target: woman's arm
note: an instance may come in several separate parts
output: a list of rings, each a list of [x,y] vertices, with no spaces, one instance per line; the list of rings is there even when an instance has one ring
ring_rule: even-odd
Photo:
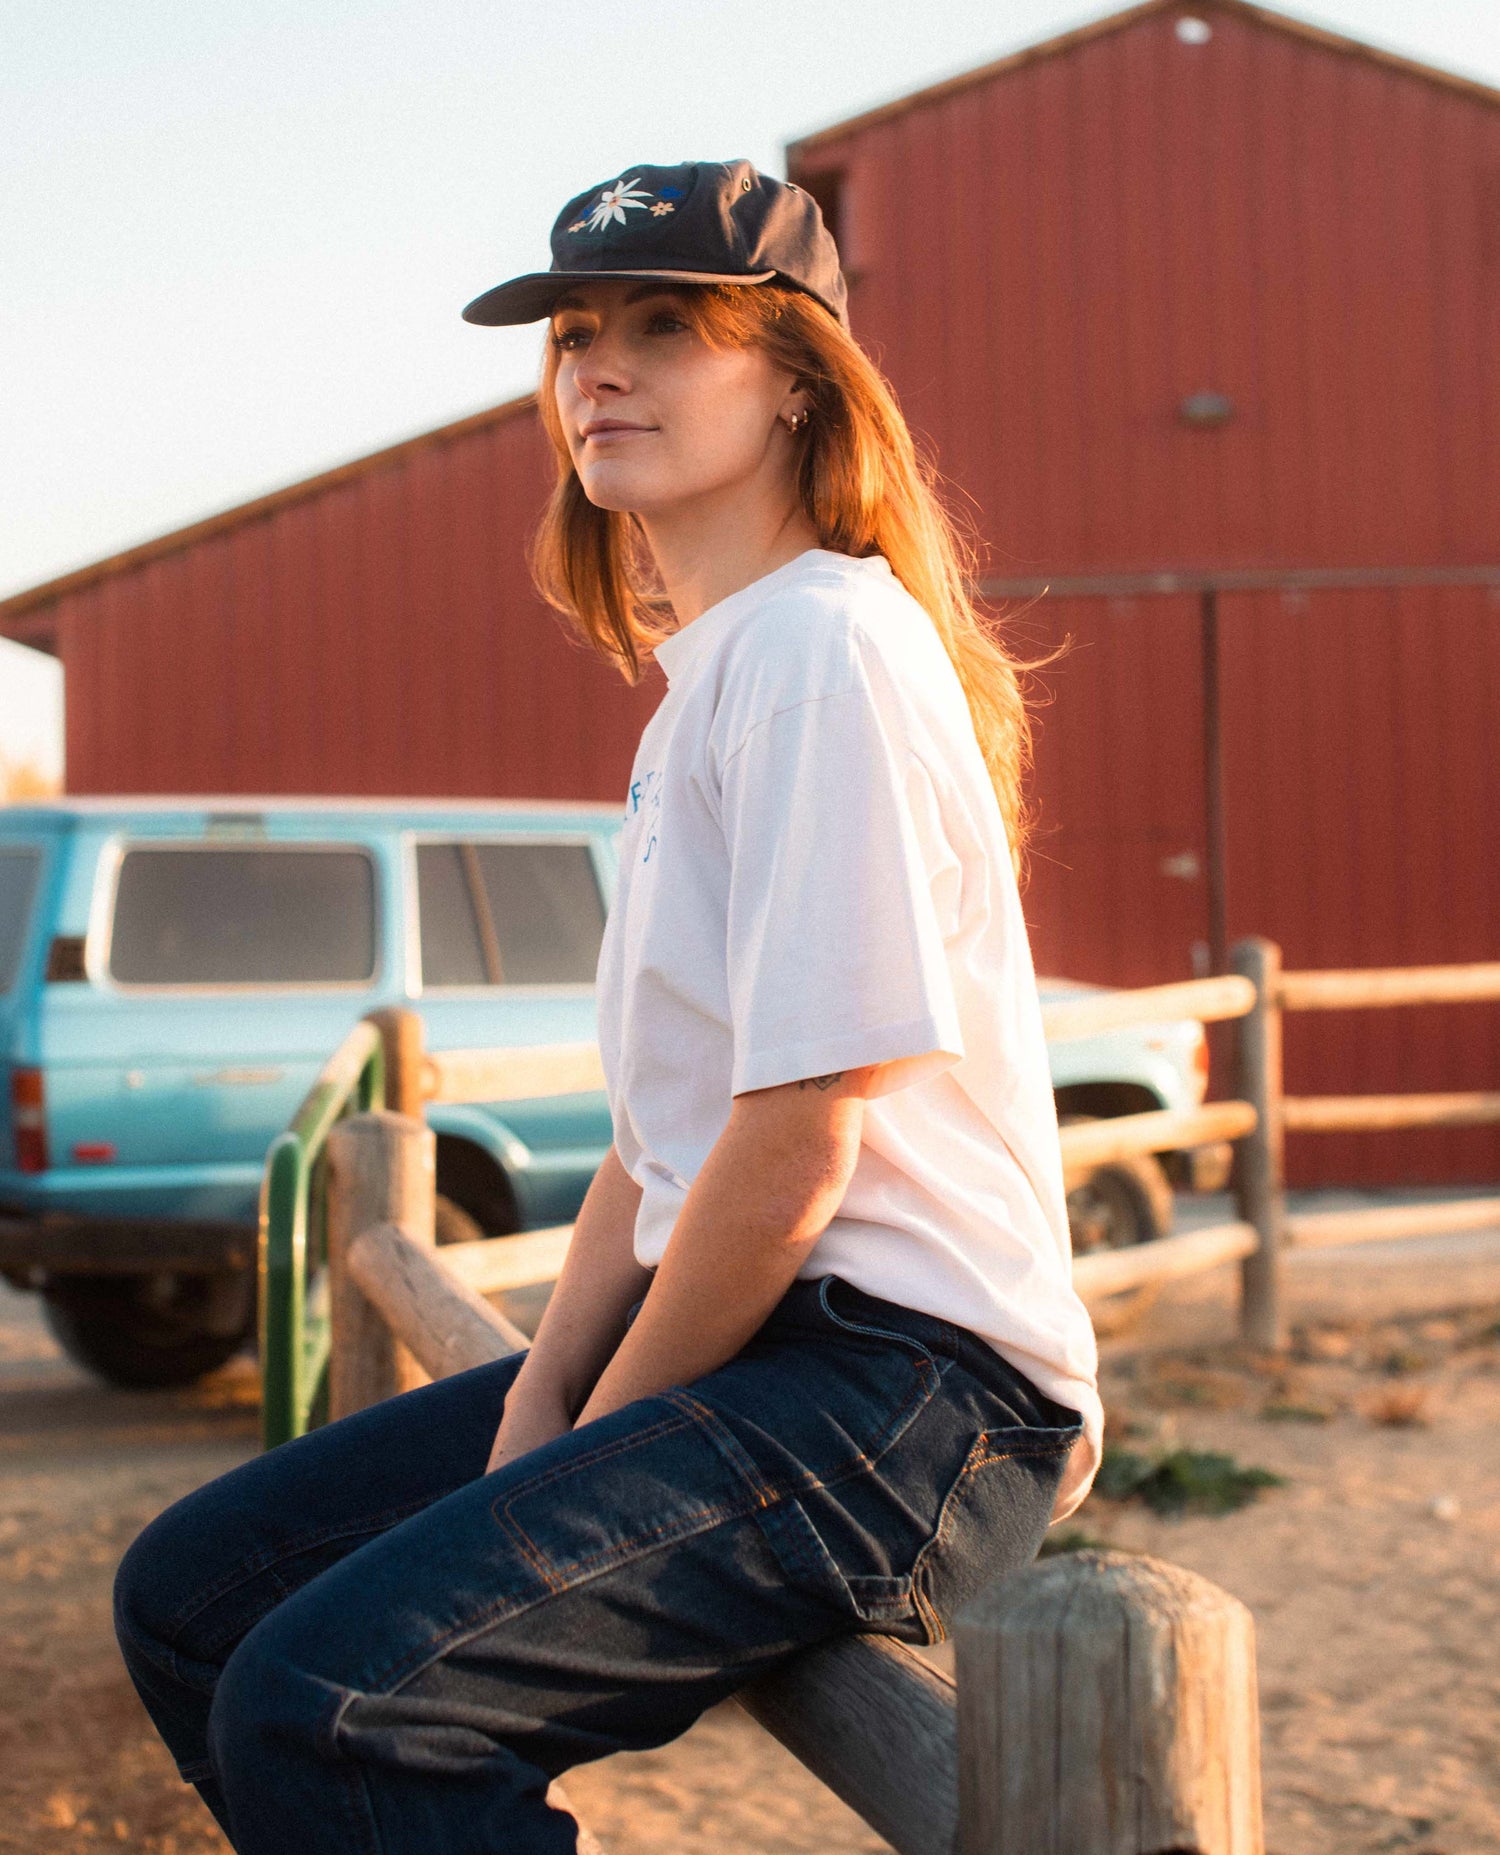
[[[636,1262],[633,1251],[634,1226],[641,1193],[611,1145],[584,1198],[560,1275],[533,1342],[507,1396],[501,1422],[486,1467],[486,1473],[569,1430],[621,1336],[629,1306],[646,1291],[652,1275]]]
[[[877,1069],[868,1067],[736,1095],[729,1119],[688,1193],[642,1307],[600,1374],[576,1421],[581,1424],[662,1389],[693,1380],[732,1358],[768,1318],[843,1199],[858,1156],[866,1090]]]

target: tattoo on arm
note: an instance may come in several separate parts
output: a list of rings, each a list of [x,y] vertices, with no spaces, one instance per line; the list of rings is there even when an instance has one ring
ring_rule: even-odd
[[[836,1072],[826,1075],[799,1080],[798,1084],[799,1090],[810,1085],[816,1087],[821,1091],[825,1091],[842,1079],[844,1072]]]

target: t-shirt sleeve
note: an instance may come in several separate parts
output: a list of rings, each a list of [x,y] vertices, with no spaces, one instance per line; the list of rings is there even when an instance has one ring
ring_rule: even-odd
[[[932,808],[912,804],[911,752],[881,712],[867,685],[787,706],[752,728],[721,769],[721,806],[731,868],[727,918],[727,977],[734,1041],[733,1094],[869,1065],[884,1065],[871,1093],[884,1094],[947,1069],[965,1055],[934,885],[951,873],[952,852],[932,842]]]

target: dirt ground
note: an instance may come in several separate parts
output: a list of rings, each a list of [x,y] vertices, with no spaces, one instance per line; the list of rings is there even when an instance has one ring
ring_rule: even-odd
[[[1116,1444],[1148,1456],[1177,1447],[1224,1452],[1284,1478],[1236,1513],[1165,1518],[1135,1501],[1091,1499],[1064,1531],[1174,1560],[1210,1576],[1250,1604],[1258,1628],[1268,1848],[1275,1855],[1500,1855],[1500,1447],[1500,1235],[1299,1258],[1290,1273],[1297,1345],[1278,1363],[1245,1354],[1233,1342],[1229,1271],[1181,1285],[1104,1345],[1106,1395]],[[57,1355],[30,1299],[0,1290],[0,1850],[49,1855],[110,1846],[162,1855],[222,1855],[227,1845],[156,1739],[119,1663],[108,1621],[112,1568],[139,1527],[168,1502],[256,1449],[254,1361],[241,1358],[188,1394],[122,1394],[93,1385]],[[887,1846],[733,1706],[721,1707],[664,1750],[624,1756],[569,1774],[567,1789],[611,1855],[850,1855]]]

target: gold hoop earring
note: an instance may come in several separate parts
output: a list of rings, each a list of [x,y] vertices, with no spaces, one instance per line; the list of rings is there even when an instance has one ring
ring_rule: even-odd
[[[794,434],[809,422],[812,416],[810,408],[792,413],[785,421],[788,431]]]

